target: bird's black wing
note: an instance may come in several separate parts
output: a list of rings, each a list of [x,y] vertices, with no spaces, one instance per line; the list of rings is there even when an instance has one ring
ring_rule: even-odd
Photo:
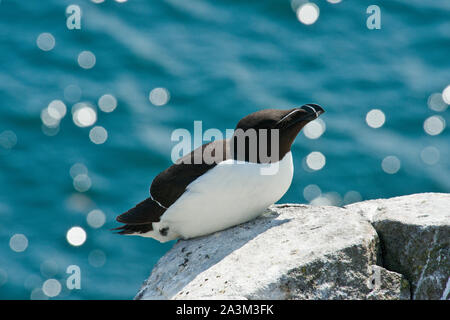
[[[116,219],[117,221],[123,223],[127,224],[136,225],[146,224],[150,222],[154,222],[159,221],[159,217],[167,210],[161,206],[155,201],[151,198],[149,198],[136,205],[135,207],[120,215]]]
[[[228,157],[229,144],[227,140],[218,140],[204,145],[198,148],[181,158],[173,165],[162,172],[153,180],[150,190],[150,195],[168,209],[185,191],[187,186],[192,182],[212,168],[218,163],[224,160]],[[206,156],[212,154],[212,159]]]
[[[137,205],[135,207],[120,215],[116,219],[117,221],[125,224],[122,226],[114,229],[120,234],[144,233],[148,232],[152,230],[152,222],[156,222],[159,221],[160,217],[166,210],[150,197]]]
[[[192,182],[212,168],[218,163],[228,158],[230,153],[228,140],[216,140],[198,148],[181,158],[174,164],[156,176],[152,183],[150,190],[151,197],[145,200],[133,208],[117,217],[117,221],[126,224],[123,226],[115,229],[121,234],[142,233],[152,231],[152,222],[158,222],[164,213],[185,191],[187,186]]]

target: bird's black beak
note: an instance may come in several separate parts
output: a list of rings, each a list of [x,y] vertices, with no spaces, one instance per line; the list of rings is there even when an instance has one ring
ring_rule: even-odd
[[[285,128],[290,127],[295,124],[302,122],[309,122],[317,118],[325,112],[323,108],[316,104],[306,104],[301,107],[290,110],[285,116],[276,123],[275,127],[281,129]]]
[[[316,104],[304,104],[300,109],[306,110],[308,114],[309,112],[309,116],[306,116],[306,118],[311,117],[312,119],[310,120],[313,120],[317,118],[326,111],[320,106]]]

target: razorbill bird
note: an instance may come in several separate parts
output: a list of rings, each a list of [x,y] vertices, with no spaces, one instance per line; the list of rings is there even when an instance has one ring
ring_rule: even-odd
[[[293,163],[291,151],[291,145],[302,128],[309,122],[316,118],[325,111],[317,104],[306,104],[301,107],[288,110],[266,109],[250,114],[239,121],[231,139],[213,141],[198,148],[181,158],[174,164],[155,177],[150,188],[150,197],[128,211],[118,216],[116,220],[124,225],[114,229],[120,234],[150,237],[162,242],[180,238],[187,239],[212,233],[253,219],[263,213],[265,209],[279,200],[289,188],[293,175]],[[257,132],[256,139],[251,139],[250,132]],[[267,135],[264,140],[261,132]],[[263,156],[271,153],[271,157]]]

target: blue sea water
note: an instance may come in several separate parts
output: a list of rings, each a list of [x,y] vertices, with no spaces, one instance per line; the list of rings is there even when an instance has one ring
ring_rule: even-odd
[[[161,244],[151,239],[115,235],[108,230],[117,226],[113,218],[147,197],[153,177],[171,164],[171,133],[178,128],[193,130],[193,121],[202,120],[204,129],[217,128],[224,132],[245,115],[263,108],[287,109],[310,102],[321,104],[327,112],[322,117],[327,129],[319,139],[310,139],[301,133],[293,146],[295,173],[291,188],[279,202],[309,203],[304,191],[308,185],[318,185],[324,198],[339,206],[355,200],[389,197],[420,192],[450,192],[450,135],[447,127],[435,136],[424,131],[424,121],[434,115],[433,128],[450,122],[449,109],[434,111],[428,105],[429,95],[442,92],[450,83],[450,2],[446,0],[343,1],[335,5],[323,0],[314,1],[320,9],[320,16],[313,25],[300,23],[293,8],[305,1],[271,0],[246,1],[228,0],[167,0],[155,1],[131,0],[121,3],[110,0],[97,4],[87,0],[58,0],[36,1],[0,0],[0,299],[46,298],[41,286],[49,279],[59,280],[63,290],[53,299],[131,299],[160,257],[172,247],[173,243]],[[77,127],[72,120],[71,107],[79,101],[91,103],[97,110],[97,125],[108,131],[108,141],[98,145],[90,142],[90,128]],[[56,135],[49,135],[41,120],[41,112],[55,99],[63,100],[68,109]],[[78,162],[88,169],[91,187],[83,193],[75,189],[70,170]],[[77,4],[82,9],[81,30],[69,30],[66,26],[66,6]],[[366,8],[373,3],[381,7],[381,30],[368,30]],[[81,271],[81,289],[68,290],[66,267],[77,264]],[[66,238],[67,230],[78,225],[86,231],[87,239],[81,246],[70,245]],[[149,100],[149,92],[156,87],[167,88],[171,98],[164,106],[155,106]],[[307,168],[305,157],[313,151],[320,151],[326,159],[326,165],[316,172]],[[104,94],[114,95],[119,103],[113,112],[105,113],[98,109],[97,100]],[[366,114],[373,109],[382,109],[386,120],[381,128],[371,128],[366,122]],[[87,214],[96,208],[104,212],[107,222],[100,228],[92,228],[87,222]],[[96,59],[95,67],[85,70],[78,65],[77,58],[81,51],[91,51]],[[44,32],[53,34],[56,43],[52,50],[44,51],[37,46],[37,37]],[[15,253],[13,237],[22,233],[29,242],[24,251]],[[390,155],[397,158],[387,164],[395,173],[385,173],[381,162]],[[71,94],[69,88],[79,88],[79,93]]]

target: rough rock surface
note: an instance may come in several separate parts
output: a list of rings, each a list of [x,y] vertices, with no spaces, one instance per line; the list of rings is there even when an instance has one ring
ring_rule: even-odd
[[[272,206],[261,217],[249,222],[211,235],[194,239],[178,241],[168,253],[161,258],[135,298],[140,299],[411,299],[448,299],[450,288],[449,244],[450,220],[450,195],[429,193],[387,199],[365,201],[342,208],[334,207],[317,207],[293,204]]]
[[[410,281],[413,299],[449,299],[450,281],[449,282],[450,271],[450,194],[425,193],[388,199],[374,200],[353,204],[346,208],[359,213],[370,221],[381,239],[382,264],[385,268],[402,274]]]

